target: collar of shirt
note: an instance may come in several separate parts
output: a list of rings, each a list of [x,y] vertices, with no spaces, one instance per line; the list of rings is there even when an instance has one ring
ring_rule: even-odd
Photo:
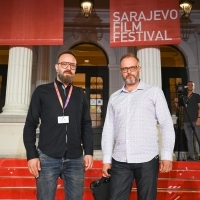
[[[144,82],[140,80],[140,81],[136,89],[131,92],[133,92],[137,90],[143,90],[145,87],[145,83]],[[125,83],[124,85],[121,89],[121,94],[123,92],[127,93],[128,92],[125,88]]]
[[[55,79],[55,83],[56,81],[57,86],[62,86],[63,85],[64,87],[64,84],[58,80],[57,79],[56,77]],[[70,82],[67,87],[70,87],[72,84]]]

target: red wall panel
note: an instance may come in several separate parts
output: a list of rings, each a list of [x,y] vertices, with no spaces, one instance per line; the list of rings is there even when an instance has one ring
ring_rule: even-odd
[[[63,30],[64,8],[64,4],[63,0],[0,0],[0,45],[59,45],[63,44]]]

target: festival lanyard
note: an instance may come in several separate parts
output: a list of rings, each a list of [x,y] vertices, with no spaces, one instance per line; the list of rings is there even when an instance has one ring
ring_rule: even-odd
[[[63,108],[63,104],[61,96],[58,88],[56,82],[54,82],[54,86],[58,97],[60,103],[63,110],[63,117],[64,115],[64,110],[67,106],[69,102],[71,95],[73,87],[71,84],[70,88],[65,104]]]

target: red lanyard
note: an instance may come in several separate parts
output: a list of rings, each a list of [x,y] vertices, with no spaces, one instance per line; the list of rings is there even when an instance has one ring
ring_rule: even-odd
[[[56,82],[54,82],[54,86],[58,97],[60,103],[63,110],[63,117],[64,115],[64,110],[67,106],[69,102],[71,95],[73,87],[71,84],[70,88],[65,104],[63,108],[63,104],[61,96],[58,88]]]

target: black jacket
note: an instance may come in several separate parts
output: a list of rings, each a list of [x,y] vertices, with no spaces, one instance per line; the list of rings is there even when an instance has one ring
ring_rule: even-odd
[[[69,116],[69,123],[65,124],[58,124],[58,116],[63,116],[63,111],[61,106],[53,82],[48,84],[40,85],[34,91],[31,100],[24,128],[23,135],[24,143],[27,153],[27,159],[29,160],[38,157],[36,146],[36,128],[40,122],[40,127],[39,142],[38,147],[42,152],[48,156],[61,158],[65,155],[66,158],[80,158],[83,154],[83,148],[85,155],[93,155],[93,135],[91,125],[90,110],[83,89],[73,86],[72,94],[67,107],[65,108],[64,113],[65,116]],[[64,104],[68,95],[69,90],[70,86],[65,89],[66,97],[64,94],[64,90],[62,86],[62,83],[56,80],[57,85]],[[67,136],[67,144],[66,141],[66,134]]]

